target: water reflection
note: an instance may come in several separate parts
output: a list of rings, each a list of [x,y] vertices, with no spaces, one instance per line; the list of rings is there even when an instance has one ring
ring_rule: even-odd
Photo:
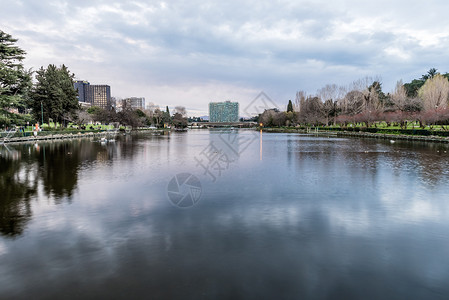
[[[35,164],[26,161],[22,161],[9,157],[4,158],[3,154],[0,158],[0,234],[12,237],[22,234],[25,226],[31,217],[30,200],[37,192],[38,170]]]
[[[279,134],[265,134],[247,147],[240,143],[238,162],[230,165],[214,183],[196,165],[194,158],[212,142],[221,141],[216,132],[194,131],[184,134],[155,137],[144,135],[129,136],[108,145],[84,140],[43,145],[38,150],[32,146],[17,146],[21,158],[1,160],[1,191],[9,191],[4,182],[11,176],[18,186],[9,193],[16,204],[2,200],[2,220],[11,219],[13,215],[22,215],[21,230],[16,229],[17,240],[0,237],[0,294],[8,298],[26,298],[30,295],[40,295],[44,298],[87,298],[93,295],[103,298],[119,297],[189,299],[233,298],[394,299],[447,299],[449,271],[444,263],[449,249],[449,210],[448,163],[445,145],[394,143],[372,140],[345,139]],[[173,175],[186,170],[202,178],[204,196],[200,203],[189,210],[176,209],[166,200],[166,186]],[[7,235],[12,231],[2,224],[2,234]],[[230,134],[246,136],[251,133],[239,132]],[[46,170],[52,164],[56,170]]]
[[[115,142],[102,143],[97,139],[77,139],[62,141],[41,142],[34,144],[27,144],[5,145],[0,146],[0,203],[1,216],[0,233],[7,236],[17,236],[21,234],[32,216],[32,210],[30,204],[30,199],[47,199],[53,204],[71,203],[74,193],[77,189],[79,172],[97,165],[111,166],[116,160],[130,161],[137,153],[141,153],[143,149],[148,149],[148,141],[169,141],[169,136],[128,135],[119,137]],[[151,148],[160,151],[161,146]],[[118,173],[117,177],[123,177],[123,174]],[[42,189],[37,188],[40,184]]]
[[[133,143],[120,142],[103,144],[93,139],[76,139],[67,141],[46,142],[31,144],[10,145],[1,147],[0,156],[0,193],[1,197],[0,206],[1,219],[0,224],[0,232],[7,236],[16,236],[22,234],[26,224],[32,218],[32,210],[30,206],[31,199],[40,197],[38,186],[41,182],[41,195],[57,205],[65,201],[70,203],[77,188],[79,171],[86,165],[94,163],[111,163],[118,156],[131,159],[138,149]]]

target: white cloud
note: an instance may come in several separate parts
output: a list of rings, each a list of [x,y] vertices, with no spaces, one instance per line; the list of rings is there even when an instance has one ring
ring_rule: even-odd
[[[402,49],[394,47],[389,47],[385,49],[385,53],[390,56],[396,57],[403,60],[409,60],[411,57],[412,56]]]

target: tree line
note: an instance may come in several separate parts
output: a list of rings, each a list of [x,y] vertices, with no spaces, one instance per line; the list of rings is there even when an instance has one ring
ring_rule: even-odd
[[[0,126],[4,128],[13,125],[22,125],[38,123],[43,124],[52,122],[64,125],[75,124],[80,126],[92,122],[110,123],[114,122],[135,127],[149,125],[160,127],[168,124],[177,127],[187,127],[186,111],[184,107],[179,106],[175,108],[175,113],[171,116],[167,105],[165,112],[156,107],[149,109],[136,109],[124,102],[121,110],[117,112],[114,108],[103,109],[98,107],[82,108],[78,101],[78,95],[74,85],[74,76],[65,65],[58,66],[51,64],[34,72],[24,68],[23,63],[26,52],[15,44],[19,41],[0,29]],[[33,84],[33,74],[35,79]]]
[[[112,123],[119,123],[124,125],[128,125],[134,128],[142,126],[153,126],[159,128],[169,125],[178,128],[185,128],[188,124],[186,116],[186,109],[182,106],[176,106],[172,116],[167,105],[165,111],[161,110],[158,106],[150,105],[150,108],[146,109],[136,109],[131,106],[125,101],[123,101],[120,111],[116,111],[115,109],[103,109],[95,106],[91,107],[86,110],[79,110],[76,117],[70,121],[80,125],[92,122],[96,123],[97,122],[105,124]]]
[[[308,95],[303,91],[297,91],[294,103],[290,100],[287,106],[287,110],[283,112],[275,109],[267,110],[259,116],[259,121],[266,126],[288,126],[292,125],[319,126],[329,126],[333,125],[346,126],[350,124],[361,124],[366,127],[375,126],[380,122],[386,122],[387,127],[393,124],[405,129],[410,122],[419,122],[421,127],[439,125],[445,130],[449,130],[449,79],[449,73],[441,74],[433,67],[424,75],[405,84],[401,81],[397,82],[394,90],[389,93],[383,93],[381,80],[369,77],[357,80],[346,86],[339,86],[335,84],[329,84],[317,90],[316,94]]]

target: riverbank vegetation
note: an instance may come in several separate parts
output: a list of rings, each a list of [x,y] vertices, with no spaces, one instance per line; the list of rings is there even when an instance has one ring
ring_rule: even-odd
[[[293,108],[290,100],[287,106],[287,111],[283,112],[276,109],[267,110],[259,116],[259,122],[267,127],[280,126],[305,126],[352,129],[359,128],[374,128],[380,130],[398,130],[417,129],[435,131],[449,131],[449,110],[448,106],[449,96],[449,73],[441,74],[434,67],[424,75],[407,83],[397,82],[394,90],[389,93],[384,93],[380,80],[367,77],[356,81],[347,86],[339,86],[331,84],[325,86],[312,95],[308,95],[303,91],[298,90]]]

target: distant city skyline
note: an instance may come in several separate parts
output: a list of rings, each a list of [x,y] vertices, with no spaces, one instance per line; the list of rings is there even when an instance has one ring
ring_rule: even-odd
[[[327,84],[346,85],[359,78],[381,76],[385,93],[392,91],[396,82],[401,79],[406,82],[419,77],[433,66],[442,72],[449,72],[449,58],[446,54],[449,47],[449,20],[444,13],[449,10],[448,1],[437,0],[427,3],[401,0],[368,2],[355,0],[256,2],[246,0],[219,2],[188,1],[152,2],[138,0],[130,2],[110,1],[14,1],[0,0],[2,11],[0,28],[19,40],[17,44],[26,51],[25,67],[36,70],[49,64],[66,65],[77,78],[110,85],[113,97],[124,98],[136,95],[162,107],[185,106],[189,116],[207,115],[209,102],[233,99],[239,102],[242,110],[263,90],[282,110],[299,89],[312,94]]]

